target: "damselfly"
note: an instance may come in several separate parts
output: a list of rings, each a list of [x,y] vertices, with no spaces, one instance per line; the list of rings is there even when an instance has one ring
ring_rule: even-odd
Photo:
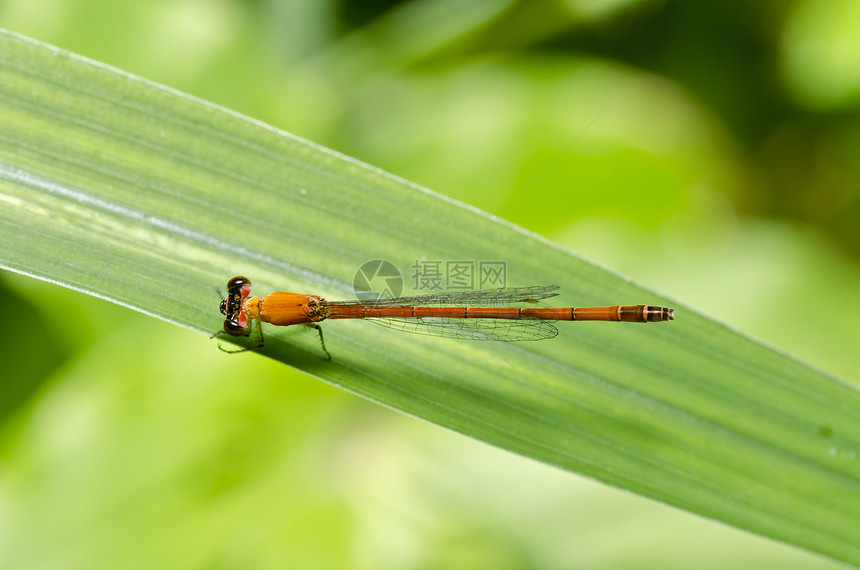
[[[250,297],[251,283],[247,277],[237,276],[228,281],[226,297],[221,302],[220,311],[226,316],[223,327],[226,333],[233,336],[250,336],[253,322],[257,322],[259,344],[256,348],[263,346],[262,322],[283,326],[299,324],[315,328],[319,333],[323,349],[328,354],[318,322],[328,319],[366,319],[401,331],[470,340],[525,341],[549,339],[558,335],[558,329],[550,321],[613,321],[645,323],[674,320],[674,309],[651,305],[626,305],[595,307],[548,308],[544,307],[509,307],[505,305],[520,303],[534,303],[558,295],[559,286],[536,286],[435,294],[385,299],[330,302],[317,295],[282,292],[275,292],[263,297]]]

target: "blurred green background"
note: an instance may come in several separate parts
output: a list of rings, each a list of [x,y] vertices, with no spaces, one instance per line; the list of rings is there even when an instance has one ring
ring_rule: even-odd
[[[623,0],[433,0],[352,2],[316,0],[153,0],[124,4],[105,0],[0,0],[0,26],[109,64],[276,125],[524,226],[855,383],[860,377],[860,270],[860,4],[848,0],[697,3]],[[518,457],[372,405],[255,355],[225,356],[208,339],[98,300],[6,273],[0,277],[5,313],[0,445],[0,568],[79,568],[830,568],[836,563]]]

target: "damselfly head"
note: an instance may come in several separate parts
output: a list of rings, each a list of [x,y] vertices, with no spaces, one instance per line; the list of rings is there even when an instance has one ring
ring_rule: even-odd
[[[226,333],[232,336],[242,336],[248,334],[248,328],[247,324],[243,325],[239,321],[230,319],[229,318],[224,320],[223,328]]]

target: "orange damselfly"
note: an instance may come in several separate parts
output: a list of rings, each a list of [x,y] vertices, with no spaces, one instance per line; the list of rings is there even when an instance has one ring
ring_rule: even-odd
[[[674,309],[650,305],[628,305],[597,307],[555,308],[502,306],[517,303],[532,303],[558,295],[558,286],[535,286],[424,295],[389,299],[330,302],[316,295],[282,292],[275,292],[263,297],[250,297],[251,283],[247,277],[237,276],[228,281],[226,297],[221,301],[220,310],[225,316],[223,331],[232,336],[250,336],[253,322],[257,321],[259,344],[256,348],[263,346],[262,322],[283,326],[299,324],[315,328],[319,333],[323,350],[328,354],[318,322],[328,319],[366,319],[402,331],[469,340],[523,341],[548,339],[557,336],[558,330],[550,321],[616,321],[645,323],[674,320]]]

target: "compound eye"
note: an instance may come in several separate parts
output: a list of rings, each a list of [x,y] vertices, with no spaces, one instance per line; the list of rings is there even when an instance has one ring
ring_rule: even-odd
[[[251,283],[247,277],[241,276],[235,276],[229,280],[227,286],[228,290],[232,290],[246,285],[250,287]]]
[[[223,327],[226,333],[232,336],[242,336],[248,333],[248,326],[243,326],[236,321],[228,319],[225,319]]]

